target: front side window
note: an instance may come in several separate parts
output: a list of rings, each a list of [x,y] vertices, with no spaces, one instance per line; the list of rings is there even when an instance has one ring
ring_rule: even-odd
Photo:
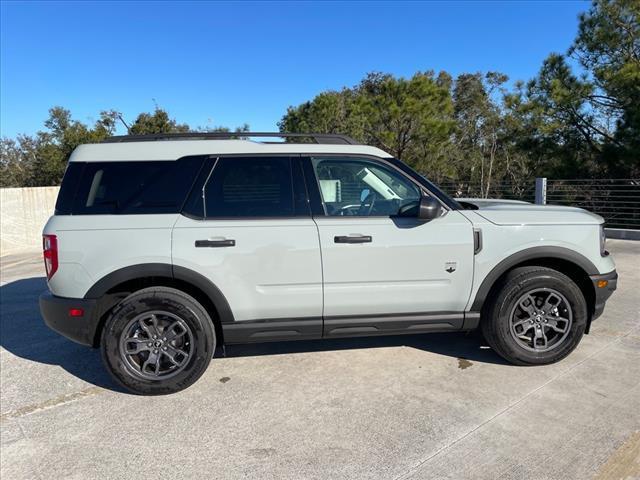
[[[376,162],[364,159],[313,158],[312,162],[316,175],[326,214],[330,216],[392,216],[401,215],[417,207],[421,196],[420,189],[401,174]]]
[[[208,218],[223,217],[287,217],[294,216],[294,200],[290,159],[286,157],[268,157],[240,158],[228,157],[217,160],[204,190],[204,216]]]

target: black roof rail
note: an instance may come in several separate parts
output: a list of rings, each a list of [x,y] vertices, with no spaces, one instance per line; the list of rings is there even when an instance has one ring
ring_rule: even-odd
[[[102,143],[113,143],[136,142],[152,141],[175,140],[197,140],[220,139],[241,139],[255,137],[275,137],[288,139],[291,138],[306,138],[311,139],[318,144],[331,144],[358,145],[359,143],[353,139],[345,135],[337,134],[315,133],[293,133],[271,132],[186,132],[182,133],[174,133],[112,136],[103,140]]]

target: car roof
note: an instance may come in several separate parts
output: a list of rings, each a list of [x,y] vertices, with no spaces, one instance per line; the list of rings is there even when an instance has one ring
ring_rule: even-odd
[[[276,143],[265,143],[242,139],[188,140],[174,139],[170,140],[144,141],[123,141],[115,143],[86,144],[78,146],[73,152],[69,162],[142,161],[175,160],[186,156],[201,155],[224,155],[307,154],[311,155],[326,154],[364,155],[384,158],[392,158],[390,154],[375,147],[363,145],[329,144],[299,143],[280,142]]]

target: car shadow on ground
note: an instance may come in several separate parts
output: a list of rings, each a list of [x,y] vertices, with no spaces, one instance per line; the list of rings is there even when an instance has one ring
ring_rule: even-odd
[[[75,343],[61,336],[48,328],[40,316],[38,300],[39,296],[47,287],[44,277],[35,277],[10,282],[0,287],[0,345],[14,355],[33,362],[59,366],[76,377],[87,382],[110,390],[123,391],[112,379],[102,365],[99,351]]]
[[[509,363],[494,353],[477,332],[460,332],[458,333],[434,333],[403,335],[359,337],[353,338],[292,341],[273,343],[263,343],[236,345],[230,345],[226,347],[226,357],[231,358],[235,357],[290,354],[309,352],[336,351],[343,350],[394,347],[408,347],[459,359],[482,363],[501,364]]]
[[[30,361],[51,365],[57,365],[78,378],[87,382],[110,390],[123,391],[111,378],[104,368],[98,350],[76,344],[52,331],[44,323],[39,313],[38,296],[47,288],[44,277],[35,277],[10,282],[0,287],[0,345],[12,354]],[[468,361],[499,364],[507,363],[483,343],[479,335],[474,333],[432,334],[298,341],[228,346],[224,352],[228,358],[251,356],[290,354],[309,352],[405,346]],[[217,357],[224,353],[218,349]]]

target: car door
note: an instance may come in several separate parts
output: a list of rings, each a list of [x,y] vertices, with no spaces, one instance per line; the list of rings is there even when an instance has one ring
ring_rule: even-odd
[[[186,268],[203,276],[216,286],[228,303],[233,319],[223,318],[224,341],[229,343],[275,339],[320,337],[322,328],[322,279],[319,243],[316,226],[310,215],[298,157],[257,156],[253,157],[213,157],[203,171],[173,230],[172,247],[174,268]]]
[[[464,321],[463,311],[468,299],[473,277],[473,228],[469,221],[456,211],[445,209],[440,217],[428,222],[419,221],[411,212],[416,212],[420,197],[429,193],[390,164],[380,159],[329,156],[305,159],[309,188],[322,203],[314,218],[319,230],[324,280],[324,336],[332,336],[459,329]]]

